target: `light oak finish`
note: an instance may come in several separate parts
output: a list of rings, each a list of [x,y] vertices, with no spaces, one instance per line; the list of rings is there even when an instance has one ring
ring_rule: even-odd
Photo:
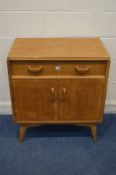
[[[17,115],[17,121],[21,121],[25,119],[28,123],[28,121],[34,122],[32,121],[57,121],[57,80],[43,80],[45,79],[40,80],[36,80],[36,79],[28,81],[29,80],[18,80],[14,79],[12,83],[14,96],[15,110],[15,111]],[[31,112],[30,110],[31,108]]]
[[[9,53],[8,58],[9,56],[10,60],[38,60],[39,57],[39,60],[62,60],[62,58],[65,60],[82,60],[82,59],[86,60],[91,58],[93,60],[97,58],[97,59],[102,60],[107,60],[108,56],[109,58],[108,52],[107,52],[99,38],[53,38],[21,38],[23,39],[17,38],[14,42],[14,43],[10,52]]]
[[[24,140],[26,128],[25,126],[20,126],[19,131],[19,137],[21,142],[25,141]]]
[[[76,121],[76,120],[83,121],[92,121],[92,122],[96,121],[100,122],[102,118],[101,113],[101,109],[103,102],[104,83],[104,78],[95,78],[91,79],[84,77],[86,78],[78,78],[76,81],[75,79],[59,80],[59,120],[64,121],[70,121],[70,119]],[[64,88],[66,89],[66,93],[64,94],[63,90]]]
[[[61,61],[46,61],[45,63],[41,61],[27,61],[23,62],[17,61],[17,62],[15,61],[11,63],[11,67],[12,75],[17,75],[34,76],[40,76],[45,75],[43,76],[54,75],[69,75],[78,76],[83,74],[90,75],[105,75],[106,71],[106,61],[86,61],[73,61],[73,63],[70,61],[65,62]]]
[[[90,127],[92,135],[94,141],[96,141],[96,125],[91,125]]]
[[[30,126],[34,126],[42,124],[74,124],[83,126],[88,127],[91,129],[93,140],[96,140],[96,125],[102,122],[103,116],[106,92],[110,61],[110,58],[107,52],[99,38],[24,38],[20,39],[15,40],[8,56],[8,65],[9,81],[11,96],[13,114],[13,118],[14,122],[20,124],[19,134],[20,140],[23,141],[24,140],[25,132],[26,128]]]

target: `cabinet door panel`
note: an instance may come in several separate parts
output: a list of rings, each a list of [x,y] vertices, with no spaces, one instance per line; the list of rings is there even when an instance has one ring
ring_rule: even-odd
[[[78,121],[82,122],[86,121],[90,122],[93,121],[100,121],[101,119],[101,110],[103,106],[104,88],[104,82],[105,82],[103,78],[77,78],[79,79],[74,79],[60,80],[59,83],[59,120],[62,121]]]
[[[17,80],[13,80],[13,96],[15,108],[16,121],[32,121],[30,122],[37,121],[56,121],[57,119],[57,81],[55,80],[23,80],[19,79]]]

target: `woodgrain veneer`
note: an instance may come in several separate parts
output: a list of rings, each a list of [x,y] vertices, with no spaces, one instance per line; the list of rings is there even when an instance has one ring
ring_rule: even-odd
[[[35,126],[41,124],[72,124],[90,127],[92,134],[94,140],[96,140],[96,127],[97,123],[101,123],[103,119],[103,115],[107,85],[110,61],[110,57],[107,52],[99,38],[21,38],[15,40],[8,56],[8,64],[9,82],[10,88],[14,122],[18,123],[20,126],[20,140],[24,141],[25,129],[30,126]]]

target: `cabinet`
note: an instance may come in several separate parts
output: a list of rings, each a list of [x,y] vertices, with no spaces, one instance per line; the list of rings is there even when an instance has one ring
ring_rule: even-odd
[[[45,124],[72,124],[90,127],[92,134],[94,140],[96,140],[96,127],[97,123],[101,123],[103,119],[104,106],[109,68],[110,58],[106,50],[101,42],[99,38],[56,38],[38,38],[32,39],[26,38],[21,38],[15,40],[11,49],[8,56],[8,66],[9,80],[11,96],[13,115],[13,120],[20,125],[19,134],[21,142],[24,140],[25,130],[27,127],[36,125]]]

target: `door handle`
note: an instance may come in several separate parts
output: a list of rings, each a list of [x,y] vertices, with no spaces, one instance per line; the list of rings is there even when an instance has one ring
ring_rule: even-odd
[[[54,87],[51,87],[50,90],[50,95],[51,93],[50,97],[51,101],[54,101],[55,99],[55,91]]]
[[[64,88],[62,88],[62,100],[65,101],[66,99],[67,90],[64,86]]]

